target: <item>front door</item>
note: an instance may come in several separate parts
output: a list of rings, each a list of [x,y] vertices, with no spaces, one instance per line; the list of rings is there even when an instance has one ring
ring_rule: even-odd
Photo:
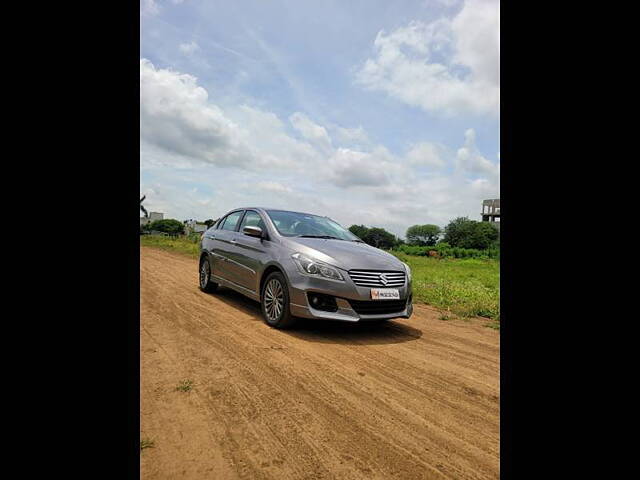
[[[266,233],[266,228],[265,223],[258,212],[251,210],[247,210],[245,215],[238,230],[235,247],[235,259],[238,265],[240,277],[239,284],[259,295],[257,282],[257,272],[261,270],[261,265],[267,261],[267,252],[271,245],[269,241],[264,239],[250,236],[243,233],[244,226],[254,226],[259,227]]]

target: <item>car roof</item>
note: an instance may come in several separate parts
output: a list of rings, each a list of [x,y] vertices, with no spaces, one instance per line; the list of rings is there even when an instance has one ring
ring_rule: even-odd
[[[278,211],[280,211],[292,213],[296,213],[306,215],[322,216],[323,215],[312,214],[314,213],[303,212],[278,208],[261,207],[257,207],[253,206],[255,207],[240,207],[233,209],[226,213],[229,213],[240,210],[260,210],[265,212],[269,210]]]

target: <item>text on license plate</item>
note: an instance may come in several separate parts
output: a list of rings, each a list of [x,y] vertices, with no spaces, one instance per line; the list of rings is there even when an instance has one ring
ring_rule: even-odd
[[[371,298],[374,300],[383,300],[400,299],[399,294],[399,289],[383,288],[377,289],[371,288]]]

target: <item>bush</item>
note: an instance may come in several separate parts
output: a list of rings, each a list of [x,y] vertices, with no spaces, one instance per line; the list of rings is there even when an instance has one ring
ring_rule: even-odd
[[[148,224],[147,229],[150,231],[156,231],[166,233],[170,235],[180,235],[184,233],[184,224],[178,220],[172,219],[164,219],[162,220],[157,220]]]
[[[499,232],[496,226],[488,222],[480,222],[463,217],[458,217],[450,222],[445,228],[444,240],[451,245],[455,247],[478,249],[482,250],[487,249],[499,242]]]
[[[382,228],[375,227],[369,228],[363,225],[352,225],[349,229],[350,232],[357,236],[366,243],[377,248],[386,249],[390,249],[403,243],[393,234]]]
[[[450,247],[445,241],[433,246],[398,245],[394,251],[416,256],[429,256],[429,251],[435,251],[442,258],[465,258],[488,259],[500,259],[499,248],[493,248],[485,250],[457,247]]]
[[[202,234],[200,233],[192,233],[187,236],[186,235],[186,240],[191,243],[199,244]]]
[[[358,237],[363,240],[365,236],[369,230],[369,228],[363,225],[352,225],[349,227],[349,231]]]
[[[496,226],[489,222],[477,222],[474,226],[472,238],[470,243],[473,245],[473,248],[484,249],[490,248],[495,242],[499,240],[499,232]]]

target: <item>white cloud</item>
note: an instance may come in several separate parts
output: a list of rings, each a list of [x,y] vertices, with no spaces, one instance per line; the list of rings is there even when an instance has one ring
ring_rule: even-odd
[[[331,152],[332,148],[331,140],[325,128],[313,122],[304,113],[296,112],[289,117],[289,121],[296,130],[300,132],[303,137],[311,142],[325,152]]]
[[[355,128],[346,128],[338,126],[334,126],[332,129],[335,133],[336,138],[340,143],[348,145],[366,145],[370,143],[370,141],[367,134],[362,126]]]
[[[244,132],[226,117],[222,110],[208,101],[208,92],[197,84],[197,79],[190,75],[163,69],[156,69],[153,64],[143,58],[140,63],[140,129],[141,139],[172,152],[219,165],[240,165],[251,161],[250,156],[243,144]]]
[[[268,192],[283,193],[288,193],[292,192],[292,189],[278,182],[270,181],[262,181],[256,183],[256,187],[260,189]]]
[[[471,177],[463,169],[454,174],[439,169],[427,175],[410,168],[404,170],[395,163],[393,156],[380,147],[369,153],[340,148],[329,161],[308,166],[304,174],[286,169],[273,174],[269,170],[258,172],[239,170],[220,171],[217,167],[201,164],[194,168],[155,167],[142,173],[151,180],[142,182],[142,192],[149,192],[145,205],[154,210],[165,212],[169,218],[217,218],[228,210],[240,206],[255,205],[309,212],[329,216],[347,227],[355,223],[382,227],[402,237],[409,225],[431,223],[444,226],[454,217],[465,215],[478,220],[482,199],[499,197],[499,179],[484,175]],[[192,183],[209,185],[208,189],[200,186],[197,192],[192,191]]]
[[[188,43],[183,43],[179,45],[179,47],[180,51],[187,55],[193,54],[196,51],[200,49],[199,45],[194,41],[192,41]]]
[[[274,113],[261,110],[245,105],[226,110],[227,114],[239,124],[248,132],[246,141],[255,159],[255,165],[261,168],[283,168],[297,170],[303,170],[307,164],[320,162],[326,156],[321,153],[312,144],[298,140],[286,134],[286,126]]]
[[[157,68],[145,58],[140,61],[140,128],[141,142],[176,156],[182,161],[188,159],[214,165],[249,169],[272,168],[301,168],[305,162],[318,161],[320,153],[309,144],[293,139],[285,133],[284,125],[274,114],[243,105],[225,111],[209,100],[208,92],[198,84],[194,76],[167,69]],[[168,154],[159,155],[166,160]]]
[[[142,15],[156,15],[159,11],[159,7],[155,0],[140,0],[140,11]]]
[[[425,6],[430,7],[434,4],[441,5],[445,7],[451,7],[458,4],[464,0],[427,0],[424,2]]]
[[[402,236],[408,226],[418,223],[435,223],[441,225],[462,214],[478,219],[481,199],[499,197],[499,164],[486,159],[476,146],[476,131],[471,129],[466,130],[464,144],[457,150],[427,141],[416,142],[404,155],[396,155],[382,145],[371,144],[363,127],[347,128],[332,125],[324,126],[298,111],[283,120],[273,113],[247,105],[221,107],[216,104],[194,76],[156,67],[147,60],[141,59],[141,97],[140,112],[142,193],[148,193],[145,204],[149,210],[160,211],[173,218],[216,218],[232,208],[245,205],[260,205],[328,215],[346,226],[356,223],[383,227]],[[290,125],[299,132],[302,139],[289,135]],[[453,172],[445,168],[449,155],[453,161]],[[345,140],[366,144],[343,146]]]
[[[487,94],[499,96],[500,74],[500,0],[467,0],[464,7],[451,23],[452,32],[456,40],[456,54],[453,61],[469,67],[476,82],[490,89]]]
[[[345,148],[338,148],[334,155],[330,158],[328,163],[331,181],[337,185],[343,187],[366,186],[375,186],[389,184],[389,177],[385,174],[383,162],[377,161],[372,154],[363,152],[356,151]]]
[[[427,142],[420,142],[412,147],[406,156],[410,163],[410,164],[418,166],[424,166],[438,168],[444,167],[447,164],[443,158],[443,149],[441,146]]]
[[[476,134],[474,129],[469,129],[465,131],[465,141],[464,146],[458,149],[456,157],[456,168],[466,174],[470,175],[487,177],[489,179],[497,183],[499,181],[500,167],[500,163],[494,163],[490,161],[481,154],[478,149],[475,142],[476,138]]]
[[[211,196],[201,193],[196,189],[185,189],[179,184],[172,183],[170,179],[164,180],[160,182],[155,182],[146,185],[142,185],[141,195],[147,195],[144,204],[148,211],[160,212],[164,214],[166,218],[174,218],[181,221],[190,218],[201,220],[211,218],[214,213],[215,205]]]
[[[348,189],[360,187],[383,187],[392,185],[397,182],[402,182],[408,179],[410,173],[398,158],[381,145],[377,145],[368,152],[345,148],[337,148],[327,163],[328,169],[325,175],[325,181],[342,188]]]
[[[149,15],[154,15],[158,14],[161,9],[158,0],[140,0],[140,11],[143,16]],[[171,4],[177,5],[181,4],[185,2],[185,0],[171,0]]]
[[[499,81],[500,63],[500,0],[467,0],[463,7],[453,19],[443,17],[428,23],[413,21],[387,35],[383,30],[379,32],[374,42],[376,56],[367,60],[356,74],[356,82],[372,90],[382,91],[408,104],[429,111],[452,115],[464,113],[499,115],[500,86]]]

